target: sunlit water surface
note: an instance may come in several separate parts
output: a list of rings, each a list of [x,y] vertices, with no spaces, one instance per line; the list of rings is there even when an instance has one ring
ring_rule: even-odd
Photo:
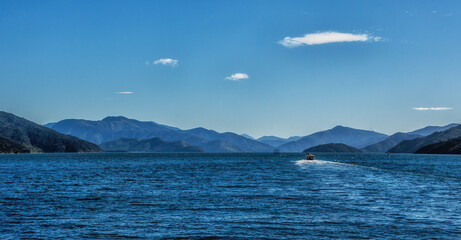
[[[317,154],[315,161],[305,161],[302,154],[151,154],[105,153],[101,154],[68,154],[6,155],[0,156],[0,239],[35,238],[79,238],[102,239],[131,238],[271,238],[275,239],[362,238],[423,239],[428,238],[461,239],[461,156],[352,154]]]

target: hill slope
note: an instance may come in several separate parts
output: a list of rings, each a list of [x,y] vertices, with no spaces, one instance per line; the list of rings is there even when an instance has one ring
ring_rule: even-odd
[[[18,143],[10,139],[0,136],[0,153],[27,153],[34,152],[34,149],[25,145]]]
[[[427,145],[417,150],[415,153],[422,154],[461,154],[461,137],[457,138],[451,139],[450,140],[436,143]]]
[[[366,152],[387,152],[387,151],[401,142],[405,140],[410,140],[422,137],[421,135],[412,134],[399,132],[392,135],[380,142],[364,147],[366,148],[361,149]]]
[[[400,153],[414,153],[419,149],[427,145],[436,143],[449,140],[455,138],[461,137],[461,125],[457,126],[441,132],[436,132],[428,136],[411,140],[407,140],[403,141],[394,147],[389,150],[389,152]]]
[[[142,152],[205,152],[202,148],[191,145],[183,141],[175,141],[173,142],[165,141],[159,138],[145,139],[146,140],[138,139],[129,139],[123,138],[116,140],[107,142],[100,145],[101,148],[108,151],[119,151]]]
[[[355,148],[344,144],[338,143],[331,143],[327,144],[324,144],[312,147],[307,149],[303,151],[304,153],[315,152],[347,152],[352,153],[357,152],[357,153],[362,151],[360,150]]]
[[[332,143],[341,143],[357,148],[361,148],[366,146],[372,144],[379,142],[387,138],[387,135],[379,133],[372,131],[362,130],[339,126],[332,129],[315,133],[304,137],[296,141],[287,143],[279,146],[280,151],[285,152],[300,152],[307,148],[323,144]]]
[[[3,144],[11,146],[12,143],[20,145],[28,149],[29,152],[99,152],[102,150],[96,145],[75,137],[62,134],[48,128],[6,112],[0,112],[0,136],[9,140],[9,142],[3,139]],[[15,148],[19,147],[20,146],[15,146]]]

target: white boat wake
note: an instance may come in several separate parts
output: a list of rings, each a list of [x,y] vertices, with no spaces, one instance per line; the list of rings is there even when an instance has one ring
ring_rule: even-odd
[[[356,167],[372,169],[377,170],[381,170],[381,169],[374,167],[365,166],[354,164],[338,162],[339,161],[334,161],[314,160],[309,160],[303,159],[301,160],[296,160],[291,162],[293,162],[298,166],[299,166],[302,168],[309,167],[307,166],[322,165],[334,165],[338,166],[340,165],[346,167]]]
[[[301,165],[314,164],[330,164],[335,162],[324,161],[320,160],[307,160],[303,159],[305,160],[299,160],[293,161],[296,165],[301,166]]]

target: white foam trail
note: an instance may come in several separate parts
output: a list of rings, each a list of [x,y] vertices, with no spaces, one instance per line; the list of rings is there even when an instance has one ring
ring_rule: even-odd
[[[314,164],[327,164],[331,163],[331,162],[319,160],[304,160],[306,159],[302,160],[293,161],[296,165],[301,166],[299,165]]]
[[[336,161],[332,161],[316,160],[306,160],[305,159],[301,160],[293,161],[296,165],[301,166],[311,164],[321,164],[338,165],[343,165],[363,167],[363,166],[358,165],[354,164],[344,163]]]
[[[375,167],[371,167],[354,164],[345,163],[333,161],[314,160],[309,160],[301,159],[303,160],[299,160],[293,161],[295,164],[301,167],[305,167],[309,165],[322,165],[326,164],[331,165],[340,165],[354,167],[367,168],[371,169],[380,170],[380,169]]]

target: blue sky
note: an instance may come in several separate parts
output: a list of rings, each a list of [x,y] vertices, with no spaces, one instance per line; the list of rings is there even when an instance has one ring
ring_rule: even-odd
[[[270,135],[284,136],[303,135],[340,125],[373,130],[389,134],[399,131],[408,131],[428,125],[441,125],[461,121],[460,91],[461,87],[461,2],[455,1],[8,1],[0,1],[0,108],[42,124],[68,118],[101,119],[107,116],[121,115],[142,120],[150,120],[186,129],[201,126],[219,131],[231,131],[255,136]]]

